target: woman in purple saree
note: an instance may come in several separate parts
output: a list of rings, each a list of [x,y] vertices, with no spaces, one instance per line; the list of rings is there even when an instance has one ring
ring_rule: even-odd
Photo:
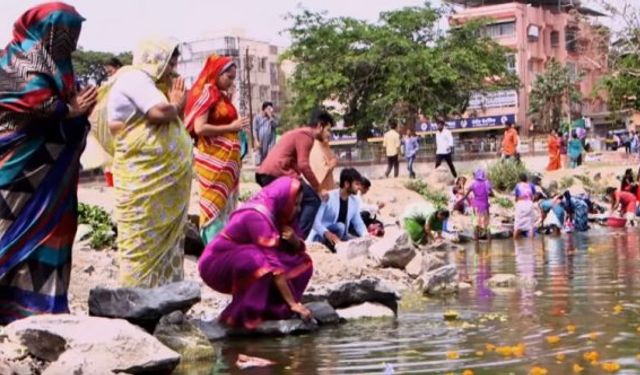
[[[220,233],[209,243],[199,261],[198,267],[200,275],[206,284],[218,292],[232,294],[233,300],[220,315],[219,320],[228,326],[254,329],[264,320],[288,319],[296,313],[305,319],[310,318],[310,311],[299,302],[313,272],[312,260],[305,251],[305,245],[296,221],[301,199],[301,183],[299,179],[287,177],[281,177],[261,190],[256,196],[232,213],[228,223]]]

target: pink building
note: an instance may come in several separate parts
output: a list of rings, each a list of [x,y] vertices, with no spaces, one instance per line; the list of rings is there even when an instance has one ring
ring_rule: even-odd
[[[606,72],[608,39],[606,29],[595,24],[595,18],[605,15],[579,5],[578,0],[531,0],[527,1],[485,0],[448,0],[448,2],[464,6],[449,19],[452,25],[460,24],[472,19],[487,18],[490,22],[485,31],[501,44],[512,49],[513,53],[509,60],[509,68],[520,77],[521,87],[516,91],[501,91],[487,96],[473,95],[470,104],[469,112],[471,117],[500,116],[515,115],[516,123],[521,126],[525,135],[533,124],[526,114],[529,110],[529,94],[536,76],[545,70],[545,66],[552,58],[568,66],[575,74],[582,73],[583,77],[578,84],[584,98],[582,105],[571,109],[573,118],[606,111],[606,103],[601,96],[593,96],[593,91],[601,76]]]

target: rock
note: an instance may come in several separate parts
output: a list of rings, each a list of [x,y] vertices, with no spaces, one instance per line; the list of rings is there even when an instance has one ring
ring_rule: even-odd
[[[455,251],[459,251],[464,250],[464,247],[453,243],[449,241],[439,241],[432,244],[426,245],[421,247],[422,250],[428,252],[436,252]]]
[[[394,312],[386,306],[376,303],[365,302],[365,303],[357,305],[342,309],[338,309],[337,312],[340,318],[347,320],[351,320],[367,318],[391,318],[395,317]]]
[[[160,287],[148,289],[140,288],[120,288],[110,289],[98,287],[90,290],[89,297],[89,315],[94,316],[125,319],[146,329],[151,332],[162,316],[177,310],[187,311],[191,306],[200,301],[200,286],[197,282],[189,281],[183,281],[165,285]]]
[[[453,292],[457,291],[457,271],[454,265],[446,265],[431,271],[423,273],[423,275],[418,278],[418,283],[424,294],[435,294]]]
[[[11,341],[25,345],[33,356],[52,362],[42,374],[103,374],[115,372],[123,372],[135,374],[144,373],[170,373],[180,361],[180,355],[161,344],[157,339],[125,320],[59,314],[61,315],[44,315],[32,316],[12,323],[6,327],[8,336]]]
[[[184,248],[184,253],[187,255],[193,255],[197,257],[201,255],[205,247],[205,245],[200,235],[199,229],[196,224],[192,223],[191,221],[187,221],[184,230],[185,237]]]
[[[494,274],[487,282],[487,286],[491,288],[513,288],[517,286],[518,279],[516,275],[510,274]]]
[[[424,256],[423,254],[422,267],[422,272],[429,272],[434,270],[440,268],[445,265],[445,261],[433,254],[425,254]]]
[[[333,307],[326,301],[320,301],[316,302],[312,302],[305,305],[311,312],[314,319],[321,325],[327,325],[336,324],[340,323],[340,318]]]
[[[472,288],[472,285],[468,283],[464,282],[459,282],[458,285],[457,289],[460,290],[467,290]]]
[[[326,301],[336,309],[343,308],[367,302],[374,302],[379,303],[388,307],[397,314],[399,294],[387,284],[379,279],[370,277],[358,280],[346,281],[331,284],[309,287],[303,296],[303,303],[319,301]]]
[[[383,267],[393,267],[401,269],[405,268],[416,255],[416,251],[410,241],[408,234],[404,231],[400,231],[395,233],[387,235],[373,244],[369,249],[369,255],[378,262]]]
[[[28,348],[22,345],[18,344],[14,342],[4,341],[6,342],[0,342],[0,358],[10,361],[17,361],[22,359],[26,357],[29,353]]]
[[[92,234],[93,230],[93,229],[90,225],[86,224],[79,224],[77,228],[76,233],[74,240],[74,242],[79,242],[86,239]]]
[[[287,320],[271,320],[262,322],[259,326],[252,330],[232,328],[228,330],[228,335],[234,337],[252,337],[269,336],[267,337],[303,334],[317,331],[319,327],[315,321],[304,321],[300,319],[291,319]]]
[[[357,238],[347,241],[340,242],[336,244],[336,254],[344,259],[350,260],[355,258],[368,256],[370,247],[373,241],[372,237],[366,236],[368,237]]]
[[[218,321],[219,320],[206,321],[199,319],[191,319],[190,322],[192,324],[200,330],[209,341],[216,341],[227,337],[229,329]]]
[[[162,317],[155,329],[153,334],[158,340],[171,349],[177,352],[181,355],[183,361],[189,361],[206,360],[213,361],[215,356],[215,351],[208,339],[198,328],[187,320],[181,311],[175,311]]]
[[[597,172],[593,177],[593,181],[599,182],[602,178],[602,176],[600,172]]]
[[[414,278],[418,277],[422,272],[423,266],[423,260],[424,256],[422,254],[418,253],[417,253],[415,257],[409,262],[405,268],[405,272],[410,276]]]

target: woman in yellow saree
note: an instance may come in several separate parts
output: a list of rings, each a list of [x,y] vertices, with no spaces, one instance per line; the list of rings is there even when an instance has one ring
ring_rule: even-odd
[[[121,285],[128,287],[153,287],[183,279],[183,232],[187,217],[192,175],[192,142],[181,121],[180,115],[184,105],[185,92],[183,79],[174,78],[178,55],[177,44],[165,41],[144,41],[134,54],[133,65],[118,72],[109,90],[106,107],[108,122],[113,135],[114,158],[112,167],[116,196],[117,244],[119,255]]]

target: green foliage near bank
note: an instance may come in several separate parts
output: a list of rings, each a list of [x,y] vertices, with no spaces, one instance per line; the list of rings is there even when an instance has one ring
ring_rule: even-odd
[[[512,200],[506,197],[496,197],[491,200],[492,203],[505,209],[510,209],[514,207],[514,204]]]
[[[488,169],[488,176],[493,188],[497,191],[510,193],[519,181],[519,178],[522,173],[530,174],[523,163],[510,159],[507,160],[500,160],[490,165]]]
[[[282,57],[297,63],[290,84],[292,98],[286,120],[297,124],[306,122],[311,110],[329,98],[344,105],[342,109],[345,125],[355,125],[359,138],[366,138],[375,124],[383,124],[392,116],[412,124],[419,111],[429,115],[452,115],[464,113],[471,92],[517,87],[518,79],[509,73],[507,67],[508,49],[501,46],[481,31],[485,24],[481,21],[470,22],[444,32],[439,25],[439,20],[448,14],[446,8],[434,8],[427,2],[422,6],[407,7],[381,13],[377,22],[371,22],[348,17],[329,17],[326,12],[314,12],[304,9],[288,15],[291,26],[287,29],[292,39],[292,45]]]
[[[412,180],[405,185],[406,188],[416,192],[426,199],[428,201],[432,203],[438,208],[446,208],[448,204],[448,198],[446,194],[441,190],[437,190],[430,187],[422,181],[418,180]]]
[[[79,203],[78,208],[78,220],[79,224],[86,224],[91,226],[92,230],[90,234],[90,246],[95,249],[114,248],[116,238],[114,230],[115,226],[111,219],[110,215],[103,209],[101,207],[82,203]]]

